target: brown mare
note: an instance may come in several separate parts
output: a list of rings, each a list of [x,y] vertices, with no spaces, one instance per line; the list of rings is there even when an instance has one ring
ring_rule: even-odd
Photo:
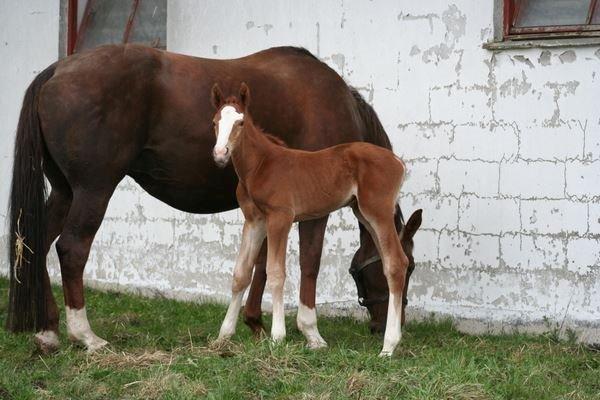
[[[45,351],[58,347],[59,311],[51,291],[46,265],[46,256],[55,238],[60,264],[69,336],[93,350],[107,343],[95,335],[89,325],[84,301],[83,272],[94,237],[101,223],[110,198],[118,183],[128,174],[151,195],[180,210],[193,213],[214,213],[237,208],[235,192],[237,179],[233,168],[217,168],[210,154],[214,141],[211,117],[215,113],[208,94],[215,81],[225,89],[237,90],[243,78],[261,94],[254,98],[253,115],[257,122],[294,148],[315,150],[346,142],[365,141],[390,149],[390,143],[373,109],[332,70],[304,49],[288,47],[274,48],[234,60],[215,60],[190,57],[135,45],[105,46],[58,61],[39,74],[26,91],[17,130],[10,204],[11,266],[7,328],[11,331],[35,331],[37,344]],[[300,267],[302,272],[301,297],[313,299],[327,217],[300,223]],[[380,261],[360,272],[357,281],[367,300],[384,299],[388,292]],[[245,310],[246,321],[256,330],[260,329],[260,304],[265,278],[265,263],[257,264],[254,283]],[[354,258],[354,270],[367,263],[376,251],[369,236],[361,233],[361,245]],[[369,306],[372,327],[381,329],[385,325],[386,305],[376,301]],[[45,177],[50,181],[52,189],[46,200]],[[411,246],[413,231],[408,236],[407,245]],[[275,105],[270,98],[282,100]]]
[[[382,259],[389,290],[388,314],[381,356],[390,356],[401,339],[401,320],[402,298],[409,261],[402,248],[395,225],[394,216],[405,172],[404,163],[389,150],[364,142],[347,143],[312,152],[287,148],[257,128],[248,109],[250,102],[250,89],[242,82],[238,98],[231,97],[225,101],[217,84],[213,87],[212,96],[217,113],[214,118],[216,141],[213,154],[216,163],[223,168],[232,159],[239,181],[236,192],[239,205],[245,217],[240,250],[233,273],[232,299],[219,334],[220,339],[231,337],[234,333],[243,295],[251,280],[253,267],[265,237],[268,243],[267,266],[267,285],[273,297],[273,318],[271,337],[274,341],[281,341],[286,336],[283,299],[283,291],[286,272],[285,262],[288,236],[293,222],[319,219],[344,206],[351,206],[356,216],[372,235]],[[298,310],[298,327],[304,334],[311,349],[326,345],[317,329],[316,310],[301,303]]]

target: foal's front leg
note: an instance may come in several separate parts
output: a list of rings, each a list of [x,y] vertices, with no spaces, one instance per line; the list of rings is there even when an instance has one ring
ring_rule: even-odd
[[[221,327],[219,335],[219,339],[230,338],[235,332],[238,316],[240,311],[243,294],[250,283],[252,274],[252,269],[265,236],[265,231],[264,222],[260,221],[251,221],[246,220],[243,227],[242,240],[240,251],[236,260],[236,264],[233,272],[232,297],[227,313]]]
[[[274,342],[282,341],[286,335],[283,293],[285,278],[286,277],[285,264],[288,237],[291,226],[293,222],[293,216],[281,213],[267,216],[267,240],[268,244],[267,265],[267,287],[271,291],[273,304],[273,316],[271,332],[271,337]]]

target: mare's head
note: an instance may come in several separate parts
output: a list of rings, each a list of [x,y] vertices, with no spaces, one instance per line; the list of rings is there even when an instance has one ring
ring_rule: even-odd
[[[356,283],[359,297],[359,303],[367,308],[371,317],[370,328],[372,333],[384,332],[386,324],[388,305],[389,289],[383,271],[383,266],[374,242],[365,227],[361,226],[360,231],[360,247],[353,257],[350,271]],[[396,218],[396,225],[402,247],[409,261],[403,293],[402,324],[404,324],[405,316],[405,306],[407,302],[407,292],[411,275],[415,267],[413,253],[414,245],[413,238],[422,223],[422,209],[415,211],[404,226],[401,220],[398,207]]]
[[[250,98],[250,94],[248,86],[244,83],[241,84],[240,90],[238,96],[231,96],[225,99],[217,83],[212,87],[211,99],[212,103],[216,110],[213,120],[216,138],[216,143],[213,149],[213,156],[214,160],[218,166],[223,167],[227,165],[239,139],[243,128],[245,115],[247,115],[247,109]]]

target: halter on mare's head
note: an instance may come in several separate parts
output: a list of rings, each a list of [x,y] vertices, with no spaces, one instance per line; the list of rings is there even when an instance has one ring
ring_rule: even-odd
[[[361,247],[355,254],[349,271],[355,282],[357,289],[358,301],[360,305],[367,308],[372,317],[371,328],[373,332],[382,331],[385,326],[387,307],[389,292],[385,280],[381,258],[371,237],[365,228],[361,226]],[[422,221],[422,210],[415,210],[406,223],[399,207],[396,207],[396,226],[400,239],[401,244],[409,260],[402,302],[403,306],[402,315],[402,322],[404,322],[404,308],[408,304],[407,293],[410,278],[415,266],[413,254],[414,243],[413,238]]]

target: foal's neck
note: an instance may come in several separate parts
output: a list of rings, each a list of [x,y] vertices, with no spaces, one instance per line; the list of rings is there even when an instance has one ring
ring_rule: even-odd
[[[278,151],[280,147],[271,141],[254,125],[252,120],[248,120],[244,122],[244,126],[236,149],[232,155],[232,160],[238,177],[242,183],[250,177],[257,170],[267,157]]]

